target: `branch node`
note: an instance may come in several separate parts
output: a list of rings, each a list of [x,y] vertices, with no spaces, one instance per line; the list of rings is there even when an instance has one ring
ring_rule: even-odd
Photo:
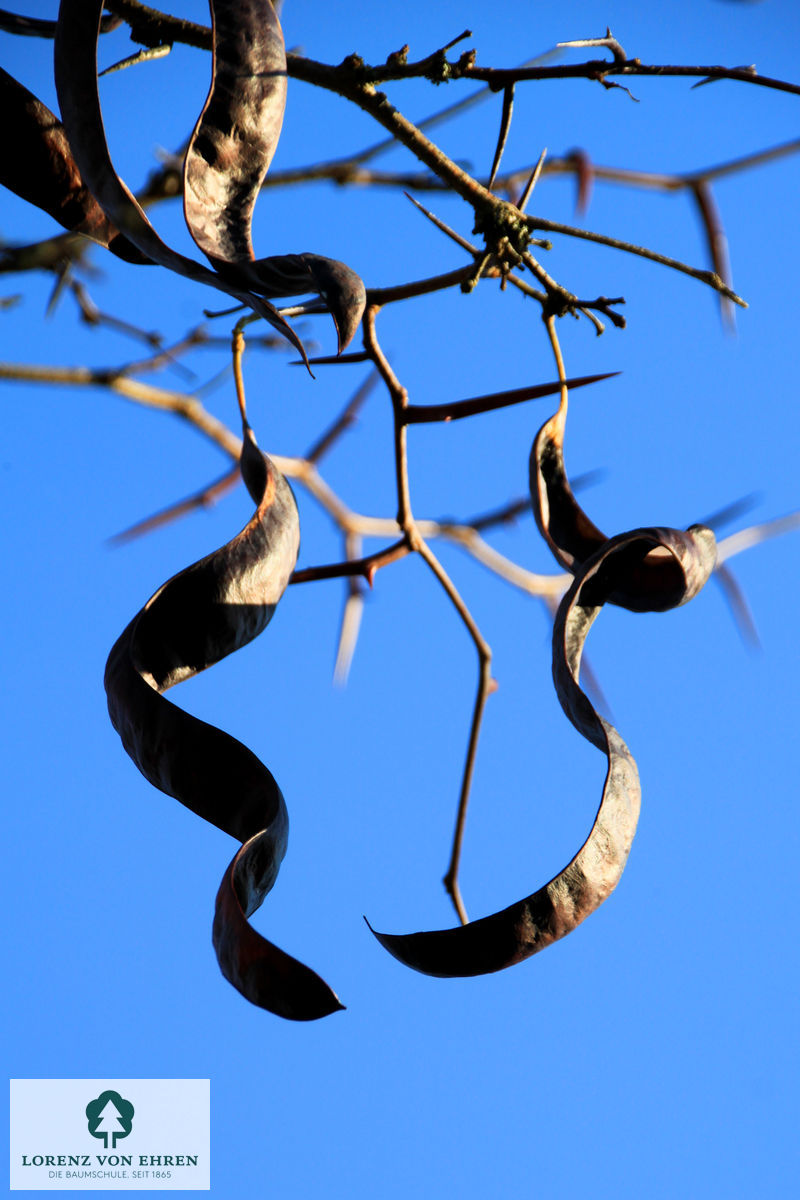
[[[405,66],[408,60],[409,45],[405,44],[400,49],[389,54],[386,60],[386,65],[390,67]]]

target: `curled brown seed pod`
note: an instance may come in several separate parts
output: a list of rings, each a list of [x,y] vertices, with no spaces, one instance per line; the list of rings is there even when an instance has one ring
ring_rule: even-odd
[[[296,561],[299,544],[299,524],[294,497],[284,477],[260,450],[245,418],[241,472],[257,508],[248,524],[232,541],[175,576],[158,590],[123,632],[109,655],[105,676],[110,717],[129,755],[149,782],[243,844],[224,875],[217,899],[212,937],[223,974],[250,1002],[289,1019],[306,1020],[322,1017],[342,1007],[334,993],[318,975],[259,935],[246,921],[273,886],[286,848],[288,821],[284,797],[270,772],[249,749],[222,731],[183,712],[160,694],[218,661],[255,638],[270,621]]]
[[[567,408],[566,388],[563,388],[560,408],[540,429],[534,441],[529,463],[530,489],[534,515],[539,529],[557,560],[565,569],[573,573],[607,542],[606,537],[587,516],[572,492],[565,468],[563,453]],[[631,560],[628,574],[618,571],[616,589],[607,598],[608,602],[636,612],[664,611],[684,602],[687,583],[674,557],[654,547],[642,560]]]
[[[254,259],[251,237],[252,216],[258,193],[276,149],[281,132],[287,92],[286,58],[283,33],[270,0],[238,0],[234,3],[210,0],[213,31],[213,61],[210,91],[187,148],[184,167],[184,208],[188,229],[198,246],[211,260],[230,264]]]
[[[85,184],[73,156],[62,124],[46,105],[7,72],[0,68],[0,183],[25,200],[46,212],[68,231],[81,234],[108,248],[117,256],[131,262],[146,264],[151,261],[114,227]]]
[[[670,604],[665,596],[659,599],[658,608],[672,607],[690,600],[707,580],[716,562],[714,533],[701,525],[686,532],[655,528],[634,530],[607,541],[577,569],[575,580],[559,607],[553,634],[553,678],[562,708],[578,731],[607,756],[608,768],[599,809],[587,840],[569,864],[543,888],[498,913],[455,928],[404,935],[375,934],[379,941],[397,960],[424,973],[441,977],[477,975],[496,971],[526,959],[567,934],[596,910],[617,886],[626,862],[638,821],[641,793],[636,763],[616,729],[596,712],[577,681],[585,638],[604,603],[627,587],[652,554],[671,564]],[[679,594],[674,585],[679,577],[684,582]]]
[[[106,215],[147,258],[193,281],[206,284],[224,292],[252,309],[286,337],[307,362],[305,351],[297,335],[268,301],[173,250],[161,240],[133,195],[115,171],[106,141],[97,86],[96,49],[103,5],[102,0],[61,0],[55,46],[55,79],[64,127],[81,174]]]
[[[213,27],[213,63],[211,88],[187,150],[184,169],[184,213],[192,237],[221,275],[235,285],[269,298],[318,292],[330,310],[336,326],[340,353],[350,342],[359,325],[366,302],[365,288],[359,276],[344,264],[309,252],[255,259],[250,231],[255,203],[280,137],[286,97],[287,80],[284,38],[271,0],[209,0]]]

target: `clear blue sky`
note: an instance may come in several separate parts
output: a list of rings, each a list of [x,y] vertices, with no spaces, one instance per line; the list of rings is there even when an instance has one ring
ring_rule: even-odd
[[[377,575],[347,689],[330,684],[343,588],[338,581],[293,588],[259,641],[171,694],[175,702],[236,735],[270,766],[288,799],[290,851],[256,926],[321,972],[348,1009],[315,1025],[293,1025],[251,1007],[220,977],[209,941],[213,899],[234,844],[141,779],[108,722],[101,679],[108,650],[134,612],[167,577],[235,534],[249,514],[241,489],[213,508],[118,550],[105,539],[222,473],[222,455],[181,423],[98,391],[2,383],[4,685],[0,694],[6,805],[4,1057],[9,1077],[210,1077],[213,1195],[286,1198],[532,1197],[554,1192],[605,1198],[782,1195],[792,1174],[797,1125],[797,534],[760,546],[732,563],[758,625],[764,652],[747,651],[714,582],[689,607],[659,617],[604,611],[591,634],[587,653],[643,778],[642,818],[625,875],[610,901],[570,937],[513,970],[474,980],[437,981],[403,969],[372,939],[361,914],[383,931],[409,931],[454,923],[443,886],[476,671],[472,647],[422,563],[407,559]],[[580,295],[625,295],[628,328],[596,338],[586,321],[560,323],[568,372],[622,371],[621,377],[574,394],[566,443],[570,472],[603,471],[582,501],[608,534],[647,524],[687,525],[752,492],[758,501],[740,524],[780,516],[798,508],[798,157],[722,180],[715,190],[730,241],[735,286],[751,305],[726,335],[712,294],[698,282],[615,252],[557,238],[546,265]],[[440,553],[494,650],[499,689],[488,704],[461,875],[470,914],[493,912],[544,883],[569,860],[592,824],[605,764],[563,718],[550,683],[549,621],[543,605],[497,580],[453,547]],[[629,54],[650,62],[746,65],[797,82],[800,12],[793,0],[749,4],[694,0],[653,7],[630,1],[287,4],[286,44],[333,63],[353,51],[378,62],[407,42],[419,58],[470,27],[480,64],[512,66],[564,40],[614,32]],[[519,166],[581,147],[599,164],[669,172],[694,170],[797,137],[799,98],[741,85],[637,80],[627,94],[584,81],[520,86],[506,163]],[[551,380],[554,368],[536,307],[491,285],[386,311],[379,330],[399,377],[419,404]],[[346,260],[374,287],[451,269],[464,258],[397,194],[314,186],[261,197],[256,220],[257,253],[311,250]],[[550,404],[545,400],[462,423],[410,431],[414,513],[465,518],[525,492],[529,446]],[[180,47],[167,59],[107,78],[102,91],[113,157],[129,184],[139,186],[160,147],[177,148],[206,96],[208,56]],[[251,418],[264,448],[301,454],[365,377],[364,366],[319,369],[316,380],[257,350],[245,360]],[[45,319],[51,278],[3,276],[0,297],[23,293],[19,306],[0,312],[4,360],[107,367],[145,354],[134,340],[81,326],[69,296]],[[531,209],[707,265],[691,200],[597,183],[588,213],[576,219],[571,181],[543,180]],[[176,340],[219,297],[165,272],[110,262],[95,251],[89,291],[103,310]],[[356,427],[323,464],[325,476],[355,510],[394,515],[389,399],[376,390]],[[276,169],[356,151],[383,136],[364,114],[293,82]],[[500,115],[499,96],[433,135],[454,158],[488,170]],[[0,36],[0,62],[53,105],[49,43]],[[302,566],[338,558],[339,536],[301,492]],[[49,218],[5,193],[0,198],[0,236],[20,243],[56,232]],[[529,518],[490,540],[532,570],[555,569]],[[468,90],[396,84],[391,100],[416,119]],[[152,219],[170,244],[194,253],[176,206],[156,209]],[[226,352],[206,349],[186,360],[203,384],[226,366]],[[226,380],[205,398],[220,419],[236,424],[233,390]],[[456,198],[432,206],[467,236],[471,212]],[[328,318],[310,318],[303,330],[334,351]],[[108,63],[130,52],[123,31],[103,44]],[[205,4],[186,0],[171,10],[205,21]],[[54,16],[56,3],[19,2],[18,11]],[[415,165],[400,149],[378,163],[401,170]]]

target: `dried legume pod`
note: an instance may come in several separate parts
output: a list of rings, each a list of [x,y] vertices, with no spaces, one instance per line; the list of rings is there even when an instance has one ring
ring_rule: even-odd
[[[605,543],[578,568],[572,586],[559,607],[553,634],[553,677],[562,708],[578,731],[607,756],[608,768],[600,806],[586,842],[565,869],[538,891],[498,913],[452,929],[401,935],[375,934],[384,947],[402,963],[424,973],[441,977],[477,975],[497,971],[524,960],[566,935],[598,908],[619,882],[636,829],[641,795],[636,762],[614,726],[598,715],[577,682],[585,638],[601,607],[636,575],[651,554],[670,563],[670,604],[659,602],[659,607],[672,607],[686,602],[698,592],[713,570],[716,550],[713,532],[702,526],[694,526],[686,533],[672,529],[646,528],[622,534]],[[684,582],[680,594],[675,587],[678,578]]]
[[[113,226],[84,183],[60,121],[37,97],[4,70],[0,69],[0,183],[25,200],[46,212],[68,231],[81,234],[108,248],[119,257],[131,262],[145,264],[151,262]]]
[[[189,232],[213,265],[231,283],[270,298],[318,292],[329,307],[337,329],[339,352],[349,344],[363,316],[366,299],[363,281],[343,263],[309,253],[274,256],[256,260],[250,235],[255,202],[276,148],[282,126],[287,86],[285,45],[279,21],[270,0],[209,0],[213,29],[213,65],[211,89],[189,144],[184,167],[184,210]]]
[[[61,0],[55,46],[55,79],[64,127],[74,156],[84,180],[107,216],[147,258],[191,280],[214,287],[253,309],[289,340],[307,361],[303,346],[296,334],[268,301],[173,250],[161,240],[133,195],[114,170],[106,140],[97,86],[96,48],[103,5],[102,0]]]
[[[288,483],[270,460],[260,452],[246,419],[240,469],[257,509],[248,524],[232,541],[175,576],[156,592],[119,637],[109,656],[105,676],[110,717],[129,755],[149,782],[243,844],[225,874],[217,897],[213,939],[222,973],[251,1002],[284,1017],[302,1021],[322,1017],[343,1007],[326,983],[311,970],[264,939],[246,921],[272,887],[286,849],[288,821],[284,797],[270,772],[249,749],[222,731],[183,712],[160,694],[218,661],[255,638],[270,621],[296,561],[299,544],[299,525],[295,501]]]
[[[567,407],[565,394],[558,410],[538,431],[530,456],[530,489],[534,513],[539,529],[559,563],[572,574],[593,554],[606,544],[607,538],[592,522],[578,503],[571,489],[564,464],[563,452]],[[685,581],[672,556],[656,548],[641,561],[632,562],[629,576],[619,573],[616,590],[607,598],[610,603],[638,612],[663,611],[683,602]]]

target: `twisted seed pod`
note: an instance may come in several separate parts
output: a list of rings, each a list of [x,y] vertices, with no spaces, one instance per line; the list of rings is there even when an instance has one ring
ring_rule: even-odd
[[[496,971],[520,962],[571,932],[609,896],[621,878],[637,825],[641,794],[636,762],[616,729],[596,712],[577,682],[585,638],[604,603],[628,587],[650,557],[669,564],[670,594],[655,598],[660,609],[685,603],[699,591],[713,570],[716,552],[713,532],[700,525],[686,532],[655,528],[635,530],[607,541],[577,570],[574,582],[559,606],[553,634],[553,678],[562,708],[577,730],[606,755],[608,766],[600,806],[586,842],[564,870],[538,891],[496,914],[456,928],[405,935],[375,935],[395,958],[423,973],[443,977],[476,975]]]
[[[108,248],[119,257],[131,262],[146,264],[151,262],[113,226],[84,183],[60,121],[37,97],[4,70],[0,70],[0,183],[25,200],[46,212],[68,231],[81,234]]]
[[[305,351],[297,335],[269,302],[173,250],[161,240],[133,195],[114,170],[106,140],[97,86],[96,51],[103,0],[61,0],[55,44],[55,80],[63,122],[72,151],[84,180],[108,218],[115,224],[146,258],[196,282],[210,285],[253,309],[291,342],[307,362]]]
[[[235,285],[271,298],[318,291],[329,307],[336,326],[340,353],[350,342],[361,320],[367,298],[362,280],[343,263],[309,253],[276,256],[255,260],[251,237],[254,204],[276,149],[282,125],[287,85],[285,45],[279,21],[270,0],[209,0],[213,29],[213,61],[211,89],[187,149],[184,168],[184,213],[191,236],[219,273]]]
[[[617,730],[597,713],[577,682],[585,639],[603,604],[609,602],[637,611],[662,611],[681,605],[697,594],[714,570],[716,545],[713,533],[704,526],[694,526],[687,532],[661,528],[641,529],[608,540],[575,501],[564,466],[563,449],[568,393],[563,385],[560,407],[536,435],[530,459],[531,496],[538,526],[559,562],[576,576],[559,607],[553,633],[553,679],[562,708],[577,730],[607,756],[608,768],[600,805],[587,841],[563,871],[541,889],[499,913],[454,929],[407,935],[375,935],[397,959],[425,973],[444,976],[474,975],[498,970],[525,959],[570,932],[600,906],[620,881],[636,828],[642,795],[635,761]]]
[[[558,410],[540,429],[533,443],[529,465],[530,489],[534,513],[539,529],[559,563],[572,574],[607,542],[606,536],[595,526],[578,503],[571,489],[565,467],[563,453],[567,408],[565,392]],[[632,560],[628,574],[619,573],[617,587],[607,598],[610,603],[638,612],[664,611],[684,602],[686,585],[682,569],[692,569],[686,562],[679,570],[672,556],[656,548],[641,560]]]
[[[270,460],[259,451],[249,425],[243,417],[242,475],[257,508],[249,523],[231,542],[178,574],[159,589],[127,627],[111,650],[104,676],[110,716],[128,754],[149,782],[243,844],[225,873],[217,898],[212,938],[223,974],[250,1002],[288,1019],[307,1020],[322,1017],[343,1007],[327,984],[314,972],[260,936],[247,922],[274,884],[286,847],[289,821],[283,796],[271,773],[245,746],[221,731],[181,711],[160,693],[210,666],[255,638],[269,623],[294,567],[299,545],[299,524],[295,501],[288,483]]]
[[[281,132],[287,92],[286,55],[281,27],[270,0],[239,0],[233,3],[218,0],[209,4],[212,20],[213,59],[210,91],[187,148],[184,166],[184,210],[189,230],[199,248],[214,262],[234,263],[254,259],[251,237],[252,216],[258,193],[276,149]]]

